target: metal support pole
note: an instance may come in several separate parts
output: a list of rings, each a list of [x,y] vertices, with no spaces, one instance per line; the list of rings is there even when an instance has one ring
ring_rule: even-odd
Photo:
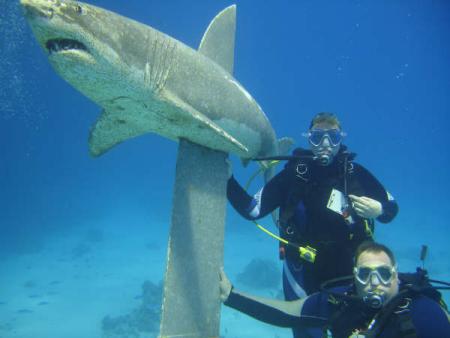
[[[227,153],[212,150],[185,140],[181,140],[179,146],[176,169],[176,176],[173,201],[172,222],[169,237],[166,271],[165,276],[160,333],[160,338],[182,337],[197,338],[219,337],[220,321],[220,306],[218,280],[219,267],[223,265],[223,249],[226,206],[226,186],[228,175]]]

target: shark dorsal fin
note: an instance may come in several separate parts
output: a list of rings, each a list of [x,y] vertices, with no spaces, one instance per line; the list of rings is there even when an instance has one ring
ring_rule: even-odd
[[[211,22],[203,36],[199,48],[199,52],[211,59],[231,74],[233,73],[234,59],[235,32],[236,28],[236,5],[231,5],[219,13]]]

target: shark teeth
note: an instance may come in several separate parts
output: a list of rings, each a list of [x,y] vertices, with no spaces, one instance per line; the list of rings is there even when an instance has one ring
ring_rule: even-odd
[[[50,54],[55,53],[62,51],[73,50],[82,50],[87,52],[88,51],[85,45],[78,41],[70,39],[51,39],[46,42],[46,47]]]

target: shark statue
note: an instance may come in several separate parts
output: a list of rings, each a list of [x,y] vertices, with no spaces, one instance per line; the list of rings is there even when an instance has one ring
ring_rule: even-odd
[[[56,72],[74,87],[101,107],[102,114],[91,131],[89,139],[90,153],[98,157],[125,140],[150,132],[179,142],[171,225],[169,239],[160,330],[160,338],[180,337],[201,338],[219,336],[220,306],[217,276],[219,267],[223,265],[223,254],[228,166],[226,159],[229,153],[239,156],[244,164],[254,157],[267,157],[285,154],[293,141],[287,138],[277,140],[271,124],[258,104],[233,76],[236,9],[234,4],[221,12],[211,21],[197,51],[151,27],[101,8],[72,0],[21,0],[25,15],[38,41]],[[265,171],[266,180],[273,176],[273,167]]]
[[[123,141],[147,133],[152,132],[173,140],[185,139],[208,148],[236,154],[245,161],[252,158],[279,155],[278,143],[270,123],[260,106],[233,76],[235,6],[223,11],[209,26],[201,41],[199,49],[195,50],[156,29],[104,9],[76,1],[62,0],[21,0],[28,21],[39,43],[46,53],[51,64],[57,73],[79,91],[103,108],[103,112],[91,131],[89,141],[92,156],[99,156]],[[282,138],[281,143],[290,141]]]

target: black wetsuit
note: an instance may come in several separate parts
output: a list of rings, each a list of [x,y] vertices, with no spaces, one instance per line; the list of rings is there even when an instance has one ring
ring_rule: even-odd
[[[275,176],[254,196],[250,196],[233,177],[228,180],[227,195],[233,207],[245,218],[251,220],[262,218],[280,207],[280,236],[292,242],[304,246],[310,246],[317,250],[317,255],[314,263],[307,262],[299,257],[297,250],[287,247],[285,251],[284,284],[285,297],[288,301],[302,296],[293,290],[293,279],[308,294],[318,291],[321,283],[330,279],[352,274],[354,250],[361,242],[371,238],[367,231],[372,220],[365,220],[353,214],[354,224],[348,224],[342,215],[327,208],[333,188],[343,193],[369,197],[382,203],[383,213],[376,219],[383,223],[390,222],[398,212],[397,203],[372,174],[362,166],[346,159],[345,145],[329,166],[320,166],[315,161],[307,159],[290,160],[283,170]],[[312,155],[309,151],[295,150],[294,154]]]
[[[390,338],[412,337],[423,338],[436,338],[450,337],[450,325],[446,313],[436,301],[421,294],[410,297],[400,297],[395,305],[382,321],[381,311],[366,307],[361,301],[341,303],[335,300],[340,298],[335,294],[352,293],[352,287],[348,286],[333,289],[334,298],[330,298],[330,292],[318,292],[308,297],[303,304],[301,311],[298,315],[292,315],[258,301],[235,292],[231,292],[229,298],[224,304],[266,323],[282,327],[293,328],[302,328],[303,338],[322,338],[327,329],[331,332],[333,337],[340,338],[348,337],[357,330],[364,332],[366,337]]]

